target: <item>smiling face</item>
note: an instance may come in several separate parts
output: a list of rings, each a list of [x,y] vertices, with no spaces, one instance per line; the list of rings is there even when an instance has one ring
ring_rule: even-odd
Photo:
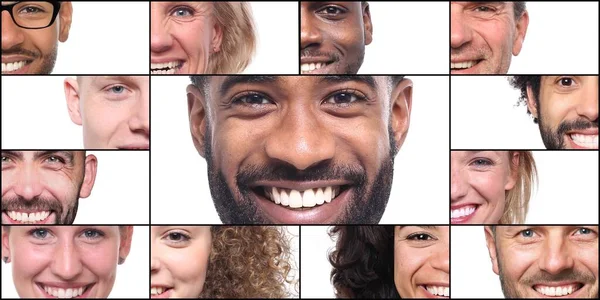
[[[212,239],[210,226],[151,226],[151,298],[198,298],[202,292],[207,272]]]
[[[442,296],[448,298],[450,290],[449,283],[449,226],[395,226],[394,261],[394,281],[399,294],[403,298],[432,298]]]
[[[527,106],[532,115],[537,118],[543,141],[547,149],[598,149],[598,88],[599,82],[597,76],[542,76],[540,81],[539,100],[537,101],[531,87],[528,88]]]
[[[151,2],[151,74],[202,74],[207,73],[208,62],[212,53],[220,51],[222,32],[213,15],[213,4],[209,2]]]
[[[519,164],[519,153],[515,152],[509,157],[509,151],[451,151],[451,223],[491,224],[499,222],[504,212],[506,192],[515,186],[517,179],[517,173],[516,168]]]
[[[2,154],[2,224],[21,224],[25,223],[52,224],[72,224],[76,216],[79,198],[85,198],[89,196],[95,181],[97,160],[94,155],[85,156],[85,151],[16,151],[4,150]]]
[[[210,188],[217,211],[224,223],[377,223],[382,215],[388,200],[392,182],[393,157],[407,134],[412,97],[412,83],[407,78],[391,87],[389,77],[333,76],[311,77],[295,76],[232,76],[204,78],[201,91],[194,85],[188,86],[188,99],[191,131],[197,149],[207,160]]]
[[[486,226],[485,231],[487,244],[495,273],[499,275],[504,295],[508,298],[538,298],[551,297],[598,298],[598,226],[495,226],[495,233],[490,226]]]
[[[54,9],[60,7],[58,15],[50,27],[38,29],[26,29],[18,26],[10,15],[8,11],[2,11],[2,74],[50,74],[54,67],[57,55],[58,41],[63,42],[67,40],[71,24],[72,14],[71,2],[62,1],[59,7],[49,2],[21,1],[2,1],[2,6],[16,4],[13,9],[13,15],[19,25],[27,27],[42,27],[50,23]],[[44,20],[43,25],[40,21]]]
[[[13,279],[17,292],[21,298],[71,298],[76,296],[84,298],[106,298],[111,292],[116,276],[116,269],[119,258],[125,259],[129,252],[133,230],[131,226],[120,228],[116,226],[52,226],[43,227],[22,226],[4,226],[2,234],[3,256],[7,256],[12,264]]]
[[[353,2],[308,2],[304,1],[300,3],[301,13],[301,74],[356,74],[363,62],[366,45],[370,44],[372,40],[372,27],[370,13],[368,4],[359,1]]]
[[[83,126],[84,148],[99,149],[113,148],[122,149],[149,149],[149,80],[148,76],[81,76],[76,79],[70,78],[65,79],[65,91],[70,118],[75,124]]]
[[[451,74],[507,74],[512,56],[520,53],[525,36],[529,20],[527,10],[519,17],[515,18],[514,2],[458,2],[451,1]]]

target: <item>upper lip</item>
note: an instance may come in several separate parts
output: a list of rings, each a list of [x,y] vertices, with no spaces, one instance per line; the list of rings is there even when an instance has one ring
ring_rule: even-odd
[[[130,144],[118,146],[119,149],[149,149],[149,143],[140,143],[136,144]]]
[[[540,285],[552,287],[570,285],[574,284],[577,285],[582,285],[584,284],[580,282],[568,281],[564,281],[560,282],[539,282],[532,285],[534,286],[538,286]]]
[[[251,185],[251,187],[275,187],[280,188],[291,189],[295,190],[302,191],[310,189],[326,187],[331,186],[338,186],[347,185],[351,183],[344,180],[330,180],[328,181],[307,181],[303,182],[287,181],[259,181]]]
[[[449,283],[434,282],[432,283],[425,283],[419,285],[428,286],[436,286],[449,287]]]
[[[318,63],[328,63],[332,62],[331,58],[327,57],[301,57],[301,64]]]
[[[68,288],[75,288],[88,287],[86,286],[93,284],[91,283],[90,283],[70,282],[37,282],[41,285],[44,286],[67,289]]]
[[[478,206],[481,204],[471,203],[459,203],[461,204],[457,204],[451,205],[451,210],[457,209],[467,206]]]
[[[34,59],[34,58],[28,56],[18,55],[7,55],[9,56],[2,55],[2,63],[10,63],[22,61],[30,61]]]
[[[159,59],[151,59],[151,64],[167,63],[172,62],[181,62],[185,61],[183,59],[175,58],[161,58]]]
[[[566,133],[568,134],[574,134],[591,135],[598,135],[598,128],[587,128],[589,129],[577,130],[573,130]]]

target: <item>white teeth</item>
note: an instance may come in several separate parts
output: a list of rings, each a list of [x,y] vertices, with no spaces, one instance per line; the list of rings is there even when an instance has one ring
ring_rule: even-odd
[[[319,69],[327,65],[327,63],[303,63],[305,64],[301,64],[301,72],[302,74],[311,72],[312,71]]]
[[[466,216],[468,216],[474,213],[475,209],[476,209],[475,206],[469,206],[465,207],[461,207],[460,209],[451,210],[451,218],[458,218]]]
[[[294,190],[290,190],[282,188],[270,187],[264,187],[265,196],[275,203],[284,206],[289,206],[290,208],[313,207],[331,202],[334,198],[338,196],[340,192],[340,186],[336,187],[328,186],[329,187],[309,189],[304,191]]]
[[[536,291],[544,295],[549,296],[557,296],[555,297],[565,296],[573,293],[574,291],[573,285],[569,285],[567,286],[552,287],[544,286],[536,286]],[[577,290],[576,288],[575,291]]]
[[[175,62],[161,63],[151,63],[151,74],[174,74],[176,71],[181,65],[181,63],[177,61],[173,61]]]
[[[469,61],[467,62],[451,63],[451,69],[466,69],[471,67],[477,63],[476,61]]]
[[[166,292],[166,288],[160,287],[152,287],[151,290],[151,295],[159,295],[163,293],[165,290]]]
[[[17,61],[19,62],[6,63],[2,63],[2,73],[6,72],[10,72],[18,70],[25,66],[26,62],[27,61]]]
[[[596,149],[598,149],[598,135],[594,135],[574,134],[570,134],[570,138],[572,139],[574,143],[582,147]]]
[[[83,294],[84,290],[84,287],[76,288],[70,288],[64,289],[60,288],[56,288],[44,286],[44,290],[49,294],[55,297],[62,298],[74,298],[79,296]]]
[[[427,291],[434,295],[443,296],[447,296],[448,298],[450,290],[449,287],[435,286],[426,286],[424,287],[428,290]]]
[[[33,223],[41,221],[46,219],[50,213],[49,211],[38,212],[34,213],[23,213],[11,211],[7,211],[7,215],[14,221],[17,221],[25,223]]]

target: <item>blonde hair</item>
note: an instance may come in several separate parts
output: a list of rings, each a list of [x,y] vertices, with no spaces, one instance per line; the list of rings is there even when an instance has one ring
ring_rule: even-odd
[[[525,222],[525,218],[528,211],[528,206],[531,196],[533,188],[532,187],[537,179],[537,171],[534,159],[531,151],[508,151],[509,160],[511,167],[511,172],[517,172],[517,176],[515,186],[505,194],[505,210],[500,220],[500,224],[521,224]],[[519,153],[519,161],[518,165],[515,165],[512,160],[514,153]]]
[[[220,50],[211,54],[208,65],[207,73],[212,74],[230,74],[239,73],[245,69],[254,54],[256,45],[256,37],[250,4],[246,2],[213,2],[213,15],[218,25],[221,29],[223,34]]]

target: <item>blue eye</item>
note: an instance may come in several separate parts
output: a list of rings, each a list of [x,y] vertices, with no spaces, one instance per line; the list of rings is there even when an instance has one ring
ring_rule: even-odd
[[[30,232],[31,236],[38,239],[43,239],[47,238],[48,234],[48,230],[47,229],[39,228],[37,229],[35,229]]]
[[[473,159],[473,164],[477,166],[490,166],[494,164],[490,161],[490,160],[482,158],[478,158],[474,160]]]
[[[529,238],[529,237],[533,237],[534,232],[531,230],[524,230],[520,232],[521,236]]]
[[[64,163],[65,161],[61,158],[57,156],[49,156],[46,160],[47,162],[55,164],[56,163]]]
[[[193,15],[192,9],[184,7],[180,7],[175,9],[172,14],[173,15],[177,17],[185,17]]]
[[[116,86],[114,86],[110,88],[110,91],[115,93],[116,94],[120,94],[124,92],[125,88],[124,86],[118,85]]]
[[[101,237],[105,234],[100,231],[93,229],[88,229],[83,232],[83,236],[87,239],[96,239]]]
[[[585,235],[590,234],[593,232],[590,229],[586,228],[579,228],[577,231],[577,233]]]

